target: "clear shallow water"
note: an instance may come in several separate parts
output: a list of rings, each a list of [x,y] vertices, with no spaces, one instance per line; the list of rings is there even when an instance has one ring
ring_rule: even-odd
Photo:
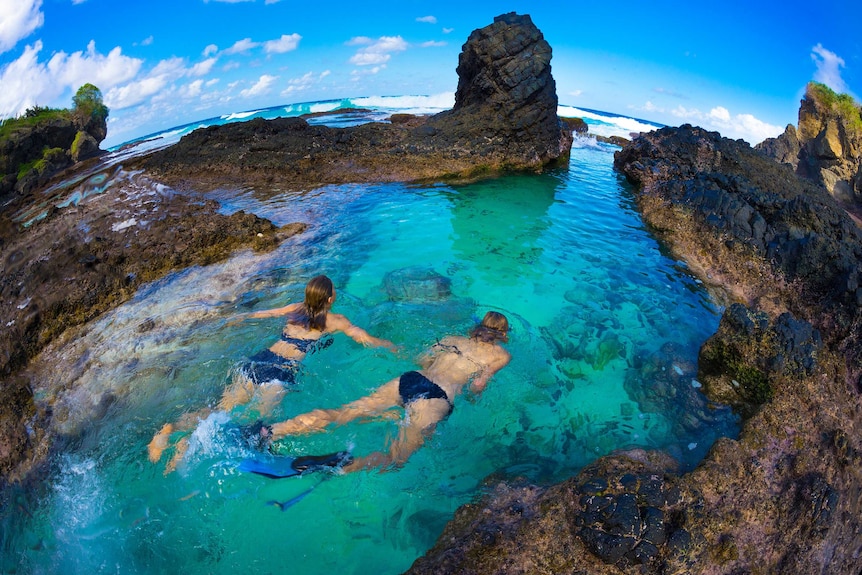
[[[232,573],[239,569],[281,573],[401,573],[432,545],[457,508],[481,494],[486,477],[523,475],[536,482],[558,481],[614,449],[636,446],[666,449],[688,469],[697,464],[717,436],[737,432],[728,410],[707,408],[694,380],[697,348],[717,327],[719,311],[682,266],[666,257],[634,211],[626,187],[612,169],[612,148],[583,141],[574,150],[569,168],[544,174],[510,176],[461,187],[341,186],[290,197],[266,198],[252,191],[219,193],[225,212],[246,209],[277,222],[307,221],[310,230],[269,254],[242,253],[222,265],[186,270],[147,287],[133,300],[80,332],[72,343],[50,347],[31,368],[39,400],[53,405],[57,433],[66,435],[43,489],[14,494],[3,515],[1,571],[23,573]],[[255,420],[255,406],[207,419],[193,433],[190,452],[178,471],[169,475],[146,459],[146,444],[164,422],[217,401],[234,365],[276,340],[282,323],[276,319],[227,324],[234,313],[283,305],[300,299],[305,280],[322,271],[334,279],[339,294],[335,309],[370,331],[404,346],[401,355],[361,347],[339,334],[330,348],[307,358],[299,383],[269,418],[277,419],[355,399],[415,365],[411,359],[440,335],[465,332],[488,308],[504,312],[512,321],[511,363],[475,402],[457,399],[454,412],[402,469],[388,473],[364,472],[343,476],[321,474],[278,480],[240,473],[235,466],[249,452],[233,431],[234,422]],[[359,455],[381,448],[396,429],[391,421],[343,426],[326,433],[282,440],[277,451],[296,455],[350,449]],[[387,274],[413,266],[428,267],[451,281],[451,298],[390,302],[383,281]],[[307,494],[284,512],[267,502],[288,500]]]

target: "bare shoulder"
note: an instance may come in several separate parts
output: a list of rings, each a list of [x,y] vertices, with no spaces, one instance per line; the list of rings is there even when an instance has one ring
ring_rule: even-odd
[[[329,312],[327,315],[326,324],[328,331],[343,331],[352,326],[352,324],[345,315]]]

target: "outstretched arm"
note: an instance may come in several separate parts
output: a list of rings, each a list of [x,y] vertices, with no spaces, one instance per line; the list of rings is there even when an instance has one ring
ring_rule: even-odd
[[[358,343],[364,346],[383,347],[388,349],[393,352],[398,351],[398,347],[391,341],[373,336],[363,329],[353,324],[343,315],[330,313],[327,319],[327,327],[332,331],[341,331]]]
[[[267,318],[284,316],[295,311],[302,304],[298,303],[293,303],[286,306],[267,310],[263,310],[249,313],[244,316],[247,318]]]
[[[238,314],[228,321],[226,325],[235,325],[247,319],[263,318],[267,318],[284,316],[297,310],[301,303],[293,303],[286,306],[272,309]]]

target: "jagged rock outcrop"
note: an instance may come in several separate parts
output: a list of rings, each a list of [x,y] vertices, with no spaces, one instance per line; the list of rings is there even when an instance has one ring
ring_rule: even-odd
[[[216,126],[191,132],[175,145],[144,158],[140,165],[170,185],[203,188],[234,184],[259,188],[304,189],[329,184],[353,182],[421,181],[447,179],[470,179],[507,169],[541,170],[544,166],[568,157],[572,141],[571,129],[558,118],[556,92],[550,66],[551,48],[528,16],[511,13],[496,17],[494,23],[472,33],[463,47],[458,66],[459,81],[454,109],[429,117],[398,116],[389,124],[377,123],[345,128],[310,125],[302,118],[260,120]]]
[[[76,113],[56,113],[49,119],[17,127],[0,140],[0,203],[4,203],[14,194],[25,196],[48,183],[53,176],[74,163],[94,157],[100,153],[99,144],[107,135],[106,118],[91,116],[83,118]]]
[[[823,186],[838,200],[852,204],[856,211],[862,210],[862,109],[847,95],[837,95],[825,86],[813,82],[808,84],[800,106],[797,129],[790,124],[782,135],[758,144],[757,148],[773,159],[792,164],[798,174]]]
[[[615,165],[635,186],[635,197],[644,218],[679,257],[728,304],[717,333],[702,346],[697,378],[712,401],[732,403],[744,419],[738,439],[719,438],[698,468],[682,475],[656,452],[629,451],[602,458],[569,481],[545,488],[510,481],[492,482],[484,499],[460,509],[433,549],[414,563],[409,574],[591,574],[821,573],[858,575],[862,534],[862,298],[859,291],[862,234],[830,194],[744,144],[689,125],[640,135],[615,155]],[[649,393],[642,393],[637,402],[652,401]]]

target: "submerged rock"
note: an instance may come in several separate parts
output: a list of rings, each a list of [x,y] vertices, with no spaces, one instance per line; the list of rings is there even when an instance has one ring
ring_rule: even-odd
[[[640,135],[616,154],[615,166],[636,185],[636,199],[645,219],[678,256],[728,304],[718,332],[702,349],[700,372],[694,380],[692,364],[668,349],[647,358],[634,357],[636,376],[626,386],[643,408],[665,410],[669,401],[685,407],[672,413],[686,432],[718,422],[700,397],[695,381],[718,400],[730,400],[745,417],[738,439],[719,438],[697,468],[683,475],[659,452],[628,451],[601,458],[573,479],[547,488],[511,482],[496,485],[481,501],[461,508],[432,549],[414,563],[409,573],[583,574],[624,573],[829,573],[858,575],[862,518],[862,300],[858,297],[862,234],[829,194],[746,145],[688,125]],[[736,380],[740,391],[721,391]],[[560,355],[575,353],[576,348],[558,348]],[[690,410],[704,412],[692,420]]]
[[[557,117],[557,98],[550,65],[551,48],[528,16],[511,13],[497,17],[492,25],[473,32],[463,47],[458,66],[459,81],[454,109],[429,117],[397,115],[390,124],[372,123],[343,129],[309,124],[302,118],[261,119],[200,129],[183,137],[179,143],[144,158],[141,165],[167,183],[199,189],[233,184],[264,189],[306,189],[328,184],[355,182],[425,181],[446,179],[469,180],[507,169],[541,170],[547,165],[568,157],[572,142],[572,131]]]

